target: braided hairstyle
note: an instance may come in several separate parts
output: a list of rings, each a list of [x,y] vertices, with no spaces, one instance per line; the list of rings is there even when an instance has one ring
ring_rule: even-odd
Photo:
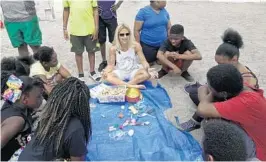
[[[89,89],[85,83],[74,77],[70,77],[65,80],[61,83],[55,86],[50,95],[44,108],[43,107],[44,111],[41,117],[36,133],[36,139],[34,143],[35,146],[40,145],[44,146],[44,155],[49,151],[49,147],[53,147],[52,153],[55,153],[55,157],[58,157],[60,148],[62,146],[63,138],[65,132],[68,126],[69,122],[72,117],[78,118],[81,122],[84,128],[86,141],[88,141],[91,135],[91,127],[90,110],[89,103],[90,93]]]
[[[218,47],[216,51],[216,55],[219,55],[226,56],[231,59],[235,56],[237,56],[239,58],[240,53],[239,49],[243,46],[243,42],[242,37],[238,32],[230,28],[226,30],[225,31],[222,37],[223,43]]]

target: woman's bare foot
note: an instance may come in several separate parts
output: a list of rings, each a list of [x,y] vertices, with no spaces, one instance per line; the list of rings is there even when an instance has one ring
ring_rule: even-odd
[[[129,85],[126,87],[131,88],[144,89],[146,89],[145,85]]]

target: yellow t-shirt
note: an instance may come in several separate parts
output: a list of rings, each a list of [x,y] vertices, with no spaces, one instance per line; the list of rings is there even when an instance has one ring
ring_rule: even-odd
[[[93,14],[93,8],[97,7],[97,0],[63,0],[63,6],[65,7],[69,7],[70,10],[69,21],[70,34],[77,36],[85,36],[93,34],[94,30],[95,30],[95,26]]]
[[[31,77],[35,76],[42,75],[46,76],[47,80],[52,80],[55,75],[56,74],[57,74],[59,69],[61,65],[59,62],[56,67],[52,67],[51,66],[50,71],[46,71],[42,65],[38,60],[36,63],[35,61],[35,63],[31,65],[30,71],[30,75]]]

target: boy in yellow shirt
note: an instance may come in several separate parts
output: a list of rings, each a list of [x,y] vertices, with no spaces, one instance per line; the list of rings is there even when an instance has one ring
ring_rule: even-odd
[[[85,46],[88,53],[89,60],[90,66],[90,76],[93,80],[97,81],[101,80],[99,74],[95,72],[95,53],[98,49],[97,45],[96,47],[98,36],[98,20],[99,22],[98,9],[97,0],[63,0],[64,11],[63,12],[63,23],[64,37],[67,41],[69,39],[68,30],[67,25],[68,27],[68,19],[70,19],[69,23],[70,33],[70,41],[72,45],[71,52],[74,52],[77,66],[80,78],[84,77],[83,64],[83,57],[82,55],[84,51]]]

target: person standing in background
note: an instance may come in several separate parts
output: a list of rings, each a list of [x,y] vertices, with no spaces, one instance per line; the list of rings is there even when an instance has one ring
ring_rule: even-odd
[[[166,4],[166,1],[162,1],[154,0],[155,1],[150,1],[150,5],[140,9],[137,14],[135,19],[134,28],[134,34],[136,41],[140,43],[142,47],[145,57],[148,62],[151,66],[156,60],[157,62],[157,53],[159,49],[161,44],[167,39],[168,31],[170,30],[171,26],[170,18],[169,14],[165,8]]]
[[[1,3],[1,7],[3,12],[4,20],[4,24],[11,42],[14,48],[18,48],[18,52],[20,56],[27,56],[30,54],[28,49],[28,45],[30,46],[34,54],[38,49],[42,43],[42,34],[40,29],[39,24],[38,18],[36,13],[35,4],[34,0],[30,0],[26,1],[22,0],[17,1],[3,0],[0,3]]]
[[[75,52],[75,57],[78,70],[78,78],[84,78],[83,63],[83,57],[82,55],[84,51],[85,46],[88,53],[90,67],[90,71],[89,76],[95,81],[100,81],[100,77],[98,73],[95,72],[95,52],[98,51],[97,44],[98,35],[99,21],[98,9],[97,0],[84,0],[80,1],[74,0],[64,0],[63,3],[64,7],[63,16],[63,25],[64,37],[67,41],[69,39],[68,30],[68,19],[70,19],[70,25],[69,23],[70,31],[70,41],[72,45],[71,52]]]
[[[98,71],[100,72],[107,66],[106,51],[106,27],[108,31],[109,42],[112,43],[114,39],[114,35],[116,28],[118,24],[117,21],[117,17],[116,10],[120,7],[123,2],[123,0],[119,0],[119,2],[118,3],[114,3],[117,1],[113,0],[98,0],[99,18],[99,32],[98,37],[99,35],[99,40],[102,58],[102,61],[100,65],[99,66]]]

